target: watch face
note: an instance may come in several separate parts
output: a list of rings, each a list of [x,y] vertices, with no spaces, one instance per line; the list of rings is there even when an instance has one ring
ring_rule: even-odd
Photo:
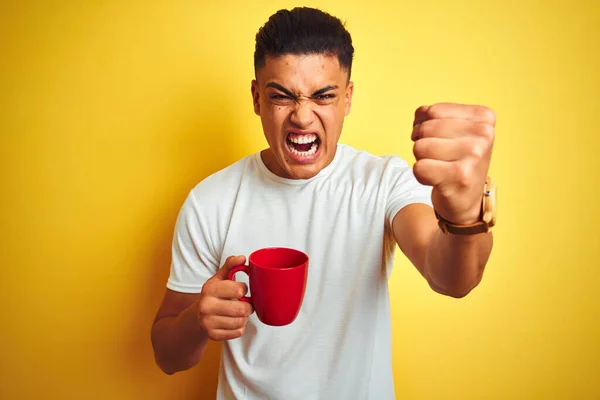
[[[496,224],[497,210],[497,203],[498,191],[497,187],[494,187],[494,190],[492,196],[492,206],[491,204],[492,210],[492,219],[490,223],[490,226],[494,226]]]
[[[497,188],[489,176],[484,190],[483,209],[483,220],[488,223],[489,227],[493,227],[496,223],[497,197]]]

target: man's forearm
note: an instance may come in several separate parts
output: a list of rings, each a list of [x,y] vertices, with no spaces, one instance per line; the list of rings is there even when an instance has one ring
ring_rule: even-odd
[[[177,316],[167,317],[162,318],[153,325],[151,334],[152,344],[154,348],[156,362],[163,372],[170,374],[189,369],[197,364],[203,356],[208,341],[208,337],[200,328],[197,321],[196,311],[194,307],[190,307]]]
[[[472,235],[461,235],[445,234],[439,229],[428,247],[425,265],[429,283],[434,290],[453,297],[465,297],[481,280],[485,266],[489,258],[493,242],[492,233],[487,233]]]

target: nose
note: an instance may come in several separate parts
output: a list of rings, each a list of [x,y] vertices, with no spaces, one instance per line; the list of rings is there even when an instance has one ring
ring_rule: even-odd
[[[290,118],[290,122],[299,128],[304,129],[310,126],[313,121],[315,116],[312,107],[312,102],[307,99],[299,99],[296,103],[294,108],[291,113]]]

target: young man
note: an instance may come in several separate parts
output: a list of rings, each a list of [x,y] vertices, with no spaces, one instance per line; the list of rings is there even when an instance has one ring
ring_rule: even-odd
[[[353,88],[350,78],[353,52],[351,37],[338,19],[315,9],[301,8],[276,12],[256,36],[255,65],[256,77],[251,87],[255,113],[260,116],[269,149],[247,157],[203,180],[191,191],[179,214],[173,244],[173,259],[165,296],[152,328],[152,341],[159,368],[170,374],[190,368],[200,362],[208,340],[223,341],[218,399],[389,399],[394,397],[391,355],[390,315],[387,280],[391,271],[396,243],[436,292],[455,297],[466,296],[479,282],[492,247],[489,217],[482,221],[482,203],[494,136],[495,116],[488,108],[446,103],[419,107],[416,112],[412,136],[417,161],[413,168],[397,156],[378,157],[339,143],[344,117],[350,112]],[[236,300],[247,292],[247,283],[226,280],[231,267],[245,262],[244,256],[261,247],[291,247],[304,251],[311,258],[303,306],[295,322],[285,327],[270,327],[259,322],[248,303]]]

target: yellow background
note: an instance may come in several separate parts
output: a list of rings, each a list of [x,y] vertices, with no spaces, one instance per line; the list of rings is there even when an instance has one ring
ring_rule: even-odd
[[[186,194],[199,180],[265,145],[258,118],[252,112],[250,88],[254,34],[276,9],[297,5],[288,1],[181,1],[144,2],[6,1],[0,2],[0,214],[1,316],[0,399],[201,399],[214,397],[220,346],[212,343],[204,363],[190,371],[167,377],[154,365],[149,336],[150,325],[162,295],[170,261],[170,243],[175,217]],[[491,171],[500,188],[500,212],[493,253],[482,284],[469,296],[459,301],[434,294],[398,251],[390,288],[393,302],[393,364],[397,396],[406,399],[600,399],[600,288],[599,137],[600,6],[594,1],[335,1],[305,2],[331,12],[346,21],[356,48],[353,76],[356,86],[353,106],[341,141],[377,154],[396,153],[412,161],[411,122],[416,107],[440,101],[486,104],[498,112],[497,137]]]

